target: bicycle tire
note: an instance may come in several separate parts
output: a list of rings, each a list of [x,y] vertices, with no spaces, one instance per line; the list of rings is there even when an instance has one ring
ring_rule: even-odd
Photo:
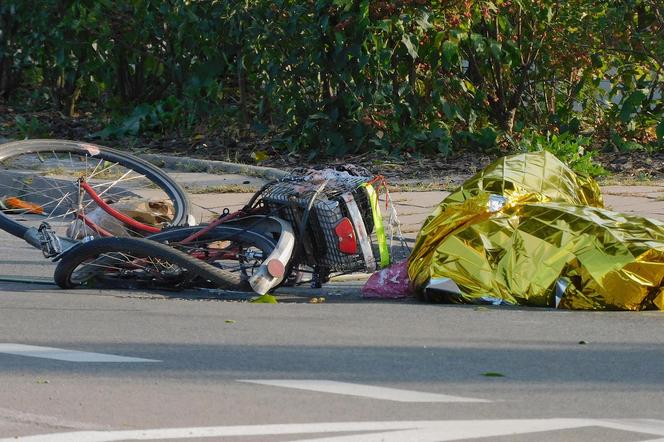
[[[248,230],[241,227],[219,225],[190,243],[184,244],[179,243],[202,229],[206,226],[182,227],[170,229],[146,237],[146,239],[168,244],[172,247],[191,255],[196,254],[201,255],[196,259],[202,259],[209,264],[224,270],[240,274],[241,283],[240,288],[246,291],[252,291],[248,281],[251,271],[261,265],[265,258],[270,255],[276,246],[276,241],[265,234],[254,230]],[[228,264],[236,261],[232,259],[223,260],[215,258],[214,248],[210,250],[210,245],[216,245],[228,242],[227,248],[238,247],[237,264]],[[247,257],[252,250],[260,252],[260,257]],[[241,263],[243,255],[246,260],[246,264]]]
[[[66,289],[89,286],[93,281],[97,288],[124,288],[122,283],[136,281],[141,271],[142,280],[138,281],[146,284],[145,288],[169,288],[168,283],[160,286],[161,281],[149,278],[155,274],[146,275],[145,268],[136,265],[137,260],[144,259],[149,260],[151,264],[167,262],[176,265],[186,272],[186,276],[200,278],[213,284],[217,287],[228,290],[239,290],[242,285],[239,276],[223,270],[195,258],[181,251],[159,242],[141,238],[112,237],[96,239],[78,244],[64,253],[54,272],[54,280],[59,287]],[[128,265],[123,265],[125,257]],[[147,268],[149,264],[142,264]],[[112,263],[113,267],[106,263]]]
[[[190,209],[189,199],[185,191],[170,177],[156,166],[133,155],[103,146],[75,141],[61,140],[35,139],[0,144],[0,171],[9,176],[7,172],[15,161],[20,167],[21,161],[28,162],[33,158],[29,155],[34,154],[34,158],[41,161],[46,154],[53,154],[46,159],[52,162],[67,161],[67,156],[73,168],[81,165],[71,158],[85,159],[86,168],[88,159],[96,161],[98,165],[104,163],[103,170],[106,166],[106,162],[115,167],[116,165],[147,179],[145,187],[157,188],[169,199],[172,205],[173,211],[169,224],[176,225],[185,224],[188,220]],[[11,185],[0,183],[0,197],[9,196],[13,185],[25,186],[24,181],[38,177],[43,181],[47,182],[44,193],[57,190],[63,194],[63,199],[68,196],[58,187],[63,180],[58,181],[54,187],[48,188],[48,171],[35,172],[31,178],[28,171],[22,171],[20,176],[29,177],[20,180],[9,178],[5,178]],[[29,221],[22,222],[17,217],[13,217],[4,210],[0,210],[0,228],[15,236],[23,238],[29,227]],[[35,195],[39,193],[30,189],[30,194]],[[53,169],[53,173],[57,174],[60,169]],[[135,180],[133,176],[124,181]],[[116,184],[109,184],[109,188]]]

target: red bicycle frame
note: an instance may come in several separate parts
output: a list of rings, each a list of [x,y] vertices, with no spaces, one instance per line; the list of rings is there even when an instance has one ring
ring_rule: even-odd
[[[111,216],[135,230],[149,234],[161,232],[160,228],[140,222],[116,210],[100,197],[91,185],[81,178],[79,184],[82,190],[89,195],[92,200],[96,202],[99,207]],[[200,230],[181,241],[180,244],[186,244],[191,242],[204,235],[222,223],[249,214],[243,210],[241,210],[227,214],[218,218]],[[82,213],[76,215],[89,227],[99,235],[105,237],[114,236],[111,233],[99,226]]]

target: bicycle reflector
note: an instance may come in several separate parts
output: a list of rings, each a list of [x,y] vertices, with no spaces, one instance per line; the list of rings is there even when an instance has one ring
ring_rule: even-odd
[[[335,232],[339,240],[338,247],[341,252],[347,254],[356,254],[358,249],[354,229],[352,223],[350,219],[344,216],[335,227]]]

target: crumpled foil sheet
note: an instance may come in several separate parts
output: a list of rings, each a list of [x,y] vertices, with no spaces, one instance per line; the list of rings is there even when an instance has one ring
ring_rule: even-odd
[[[435,293],[427,298],[446,302],[481,303],[485,302],[591,310],[625,310],[664,309],[664,223],[657,220],[622,214],[604,209],[599,187],[593,179],[576,174],[554,156],[546,152],[513,155],[498,160],[469,180],[444,200],[425,221],[409,260],[408,271],[413,289],[423,294],[430,281],[448,277],[457,285],[458,291]]]

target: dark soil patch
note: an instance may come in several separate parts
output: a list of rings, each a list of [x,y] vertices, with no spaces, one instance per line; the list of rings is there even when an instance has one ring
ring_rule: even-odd
[[[202,131],[195,135],[155,134],[133,138],[101,140],[90,136],[104,128],[91,113],[72,118],[55,111],[21,112],[9,106],[0,104],[0,139],[45,138],[84,140],[120,149],[144,153],[159,153],[274,167],[286,170],[303,165],[315,165],[323,163],[352,163],[366,167],[374,173],[383,175],[389,180],[404,182],[422,190],[454,187],[484,167],[502,153],[487,154],[471,149],[446,156],[403,153],[370,152],[338,158],[316,158],[310,161],[304,154],[287,154],[272,148],[269,139],[256,136],[236,137]],[[614,180],[628,180],[642,182],[664,179],[664,152],[631,151],[627,152],[597,152],[596,158],[613,176]],[[258,162],[255,157],[256,152],[266,153],[268,158]]]

